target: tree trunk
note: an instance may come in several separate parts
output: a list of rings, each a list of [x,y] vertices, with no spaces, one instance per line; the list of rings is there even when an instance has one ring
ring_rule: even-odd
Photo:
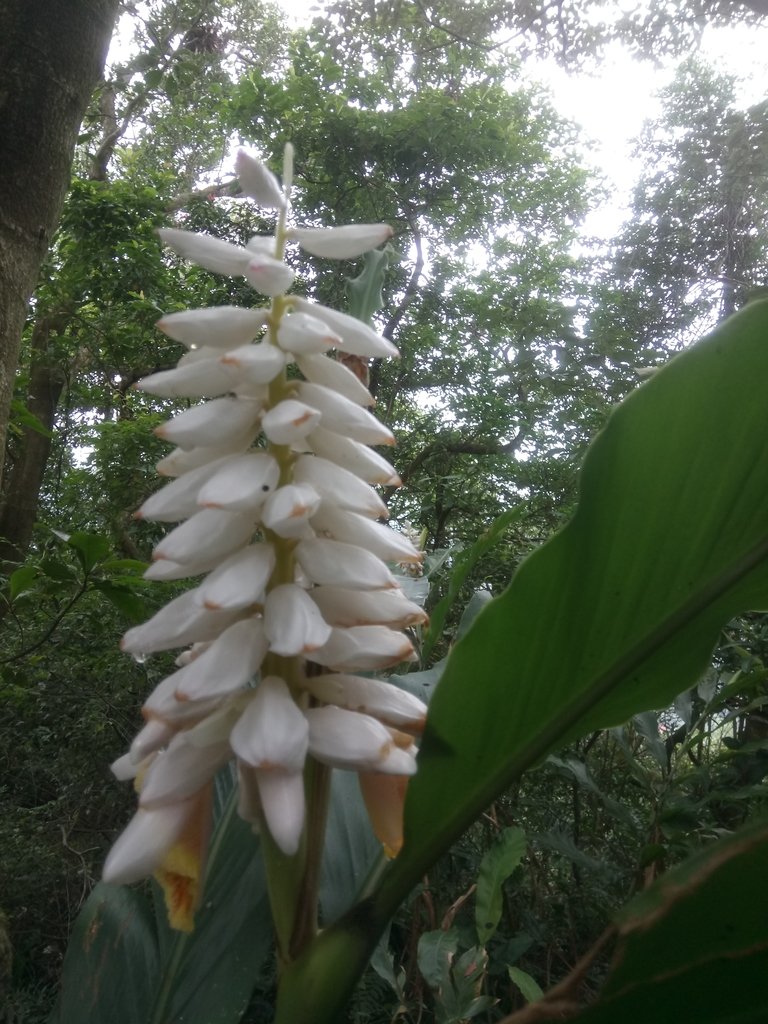
[[[23,432],[19,445],[14,447],[14,458],[6,473],[6,486],[0,511],[0,572],[12,571],[16,563],[23,560],[30,545],[36,520],[40,491],[52,443],[50,435],[27,426]],[[64,383],[64,374],[50,351],[50,335],[58,332],[62,324],[68,319],[65,315],[60,317],[44,317],[35,326],[31,343],[31,361],[27,402],[27,408],[41,423],[48,432],[53,429],[58,403]]]
[[[68,183],[76,138],[87,103],[101,76],[118,6],[118,0],[0,0],[2,31],[0,35],[0,231],[0,453],[5,450],[10,403],[28,303],[36,285],[41,264],[58,220]]]

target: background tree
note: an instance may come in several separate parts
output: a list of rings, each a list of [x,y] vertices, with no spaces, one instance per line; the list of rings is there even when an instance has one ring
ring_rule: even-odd
[[[65,4],[43,2],[31,5],[19,0],[9,0],[3,5],[3,34],[0,50],[0,147],[3,153],[3,173],[0,179],[0,432],[0,451],[4,448],[13,384],[27,305],[37,282],[38,272],[56,226],[69,181],[69,173],[77,134],[88,102],[101,75],[117,9],[117,0],[70,0]]]

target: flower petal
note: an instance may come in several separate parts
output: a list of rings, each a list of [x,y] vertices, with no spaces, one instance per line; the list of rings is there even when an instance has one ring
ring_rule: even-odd
[[[154,396],[171,398],[186,397],[200,397],[211,398],[223,395],[233,390],[236,376],[232,369],[222,365],[215,357],[185,364],[172,370],[158,372],[141,379],[134,385],[135,389]]]
[[[213,610],[246,608],[258,602],[263,602],[266,585],[275,566],[275,554],[272,546],[265,544],[256,544],[236,552],[217,567],[200,585],[195,592],[198,601],[206,607]]]
[[[229,349],[244,345],[254,340],[267,322],[268,309],[248,309],[232,306],[215,307],[184,310],[163,316],[156,326],[174,340],[181,342],[191,349],[207,346],[217,349]],[[252,256],[244,250],[247,262]]]
[[[334,767],[407,775],[413,775],[416,770],[415,758],[412,753],[398,747],[386,727],[370,716],[333,707],[309,709],[305,714],[309,725],[309,750],[317,759]]]
[[[285,365],[285,355],[279,348],[267,342],[262,342],[254,345],[245,345],[227,352],[221,359],[221,363],[226,367],[230,367],[237,372],[239,381],[254,384],[261,384],[270,383],[282,370]]]
[[[326,430],[317,426],[306,438],[315,453],[348,470],[369,483],[384,486],[400,487],[402,482],[394,467],[374,450],[358,442]]]
[[[285,293],[292,286],[295,276],[295,272],[283,262],[266,255],[256,254],[251,253],[251,258],[243,272],[249,283],[262,294],[272,297]]]
[[[241,614],[236,611],[212,611],[202,607],[196,600],[194,590],[184,593],[167,604],[145,623],[128,630],[122,639],[121,651],[140,656],[185,645],[197,641],[213,640]]]
[[[300,843],[305,817],[305,799],[303,774],[301,770],[292,772],[277,769],[255,769],[261,805],[269,831],[277,845],[286,856],[293,856],[297,851]]]
[[[291,303],[294,309],[307,313],[325,322],[342,340],[341,348],[346,352],[368,358],[390,358],[399,356],[397,348],[385,338],[356,318],[297,296],[291,296]]]
[[[241,149],[237,154],[235,161],[235,170],[238,177],[240,186],[245,194],[256,201],[262,207],[268,209],[282,209],[285,205],[286,201],[276,177],[260,160],[256,159]]]
[[[213,473],[203,484],[197,496],[197,505],[208,508],[218,508],[236,512],[254,512],[261,507],[269,494],[274,492],[278,484],[280,473],[279,465],[272,456],[264,453],[251,453],[233,457]]]
[[[420,563],[424,557],[405,536],[380,523],[374,522],[364,516],[338,508],[329,503],[324,503],[312,518],[312,525],[314,529],[330,534],[334,539],[364,547],[383,560],[400,563]]]
[[[427,706],[415,696],[391,683],[376,679],[352,675],[335,673],[321,676],[308,676],[302,686],[320,701],[371,716],[386,724],[408,732],[421,733],[425,725]]]
[[[355,224],[336,227],[326,228],[290,229],[288,233],[289,238],[298,242],[305,251],[316,256],[338,259],[347,259],[359,256],[379,246],[392,237],[393,233],[392,228],[387,224]]]
[[[212,272],[233,276],[243,274],[253,254],[244,248],[204,234],[169,228],[170,229],[159,229],[158,233],[163,243],[173,249],[181,256]]]
[[[311,654],[311,660],[316,663],[342,672],[351,671],[371,671],[390,667],[405,661],[415,661],[416,656],[412,643],[404,634],[389,629],[383,626],[374,625],[343,628],[334,628],[329,639],[325,645]]]
[[[249,618],[235,623],[223,632],[201,655],[169,677],[173,682],[178,699],[197,701],[202,699],[225,696],[246,688],[252,678],[258,671],[268,650],[268,643],[261,619]]]
[[[128,825],[111,848],[104,865],[102,876],[105,883],[128,884],[147,877],[158,867],[167,852],[180,836],[188,819],[195,811],[195,799],[190,799],[150,810],[139,808]]]
[[[334,332],[321,320],[306,313],[296,312],[283,317],[277,332],[277,342],[281,349],[294,355],[318,353],[325,353],[328,349],[340,344],[341,338]]]
[[[157,436],[185,449],[190,449],[200,445],[211,446],[227,445],[249,430],[255,430],[261,414],[261,403],[244,398],[221,397],[188,409],[174,417],[153,431]]]
[[[420,606],[409,601],[399,589],[368,591],[327,586],[312,588],[311,596],[327,622],[334,626],[346,627],[361,625],[386,625],[394,629],[402,629],[409,626],[424,624],[429,618]]]
[[[167,559],[180,563],[228,557],[237,549],[249,543],[255,528],[253,514],[234,512],[218,509],[203,509],[170,532],[157,546],[152,557],[156,559]]]
[[[320,457],[312,455],[301,455],[297,458],[294,468],[294,478],[296,482],[313,487],[321,496],[341,507],[375,518],[388,518],[389,514],[387,507],[372,488],[353,474]]]
[[[303,589],[295,584],[281,584],[267,594],[264,613],[264,627],[271,651],[279,655],[288,656],[307,654],[322,647],[331,636],[331,628],[324,620],[317,606]]]
[[[300,541],[295,550],[295,556],[305,574],[313,583],[351,587],[363,590],[376,590],[398,586],[396,579],[380,559],[365,548],[322,538],[308,538]]]
[[[375,405],[375,400],[366,387],[350,369],[340,361],[329,356],[317,355],[297,355],[296,362],[305,378],[310,382],[329,388],[358,405],[368,407]]]
[[[298,442],[316,427],[320,421],[322,415],[319,411],[304,403],[293,399],[287,399],[280,402],[262,416],[262,428],[269,441],[278,445],[288,445]]]
[[[259,769],[279,769],[290,772],[302,771],[308,746],[308,724],[304,715],[295,703],[285,682],[277,676],[267,676],[260,682],[252,698],[240,716],[231,732],[230,740],[232,749],[241,760]]]
[[[279,488],[268,497],[263,507],[261,520],[264,526],[284,538],[299,538],[307,533],[310,518],[316,513],[321,501],[320,497],[310,485],[290,484]]]
[[[327,387],[309,382],[299,382],[296,388],[298,399],[321,412],[323,427],[366,444],[377,445],[394,445],[394,437],[389,429],[377,420],[373,415],[351,400]]]

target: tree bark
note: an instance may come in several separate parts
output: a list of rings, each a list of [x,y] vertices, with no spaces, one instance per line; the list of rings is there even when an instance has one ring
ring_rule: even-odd
[[[23,560],[30,545],[37,516],[39,496],[52,442],[50,432],[53,428],[59,399],[65,382],[64,375],[50,349],[50,338],[69,320],[65,314],[58,317],[45,317],[36,323],[32,336],[27,407],[49,433],[45,433],[30,427],[24,429],[18,446],[14,445],[14,458],[6,473],[6,486],[0,511],[0,572],[12,571],[16,563]]]
[[[0,0],[3,30],[0,36],[0,205],[0,453],[5,451],[10,404],[28,304],[36,286],[40,267],[59,218],[68,183],[77,134],[87,103],[101,76],[118,7],[118,0]]]

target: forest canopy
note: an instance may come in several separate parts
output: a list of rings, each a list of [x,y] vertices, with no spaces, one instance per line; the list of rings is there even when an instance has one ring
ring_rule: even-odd
[[[768,99],[744,104],[738,79],[697,52],[703,34],[738,23],[766,33],[763,4],[657,0],[644,4],[328,0],[295,25],[280,7],[260,0],[152,0],[120,5],[71,0],[72,17],[100,9],[70,64],[57,63],[55,34],[13,5],[9,45],[34,32],[41,80],[67,75],[69,104],[50,109],[34,139],[20,133],[25,99],[0,61],[0,143],[12,139],[14,162],[0,188],[1,415],[6,429],[0,501],[0,758],[0,983],[9,1022],[305,1021],[309,994],[321,1022],[514,1021],[569,1019],[596,1024],[655,1005],[660,1020],[729,1021],[723,1001],[695,1002],[707,962],[724,987],[754,987],[739,1021],[764,1020],[764,985],[755,981],[768,934],[751,909],[765,847],[766,701],[765,354],[768,224]],[[358,318],[383,347],[333,360],[333,388],[363,387],[396,447],[373,449],[380,476],[371,516],[420,555],[392,572],[413,609],[405,626],[409,655],[377,675],[430,711],[404,809],[403,853],[385,865],[352,774],[327,770],[327,832],[310,871],[323,931],[281,924],[274,876],[291,877],[261,820],[261,840],[235,815],[234,774],[224,766],[210,791],[214,839],[197,930],[181,942],[166,924],[156,880],[128,890],[99,882],[107,852],[132,815],[132,797],[108,769],[132,742],[149,694],[179,665],[172,652],[121,654],[120,638],[190,591],[189,579],[144,577],[172,518],[135,514],[158,490],[157,463],[170,452],[160,425],[205,401],[234,403],[237,390],[155,392],[145,385],[199,359],[157,321],[204,307],[239,307],[257,317],[263,304],[248,277],[189,261],[178,231],[210,236],[235,253],[254,253],[253,236],[276,238],[292,297]],[[529,73],[533,59],[556,59],[571,75],[598,70],[609,46],[633,60],[675,69],[637,143],[638,173],[626,219],[609,239],[586,237],[584,221],[606,198],[581,132]],[[129,919],[139,922],[120,953],[131,967],[122,981],[80,952],[84,936]],[[370,249],[330,261],[319,228],[384,224]],[[725,887],[744,928],[697,947],[700,914],[727,930],[714,885]],[[314,395],[315,350],[285,370],[286,396]],[[266,452],[293,448],[279,472],[326,450],[267,433]],[[247,182],[262,167],[293,221]],[[660,928],[658,954],[643,937],[652,920]],[[677,909],[668,893],[678,885],[691,897]],[[665,972],[680,979],[680,999],[669,994]]]

